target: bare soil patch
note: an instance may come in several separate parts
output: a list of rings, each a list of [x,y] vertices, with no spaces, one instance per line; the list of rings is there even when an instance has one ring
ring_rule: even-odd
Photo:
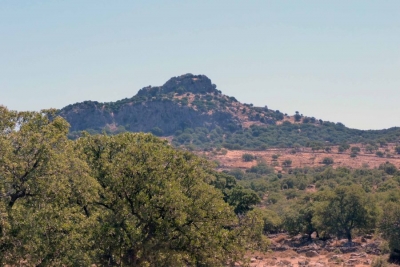
[[[361,144],[354,144],[350,146],[357,146],[361,148],[360,153],[355,157],[351,157],[351,153],[349,150],[342,153],[337,152],[337,146],[331,146],[331,152],[321,151],[312,151],[311,148],[300,148],[296,150],[289,148],[272,148],[261,151],[243,150],[228,150],[226,154],[209,152],[206,155],[209,159],[219,161],[219,169],[231,169],[236,168],[247,169],[257,164],[257,160],[262,160],[268,164],[275,167],[275,172],[285,172],[291,168],[317,167],[326,165],[323,162],[324,158],[328,157],[333,159],[333,164],[330,165],[334,168],[340,167],[357,168],[378,168],[382,163],[390,162],[400,169],[400,155],[395,154],[394,151],[395,144],[390,144],[386,147],[378,149],[391,157],[379,157],[374,154],[367,153]],[[251,162],[244,162],[242,159],[242,155],[248,153],[257,157],[257,159]],[[291,166],[283,166],[282,163],[286,160],[291,160]],[[273,161],[272,157],[274,155],[278,155],[278,159]]]
[[[334,239],[326,241],[322,241],[317,239],[305,239],[301,236],[291,237],[285,234],[279,234],[270,236],[271,242],[271,251],[264,253],[250,253],[246,256],[250,259],[250,266],[255,267],[277,266],[288,267],[324,267],[347,266],[357,267],[370,266],[377,257],[381,257],[387,260],[389,255],[380,255],[382,254],[379,248],[382,241],[374,239],[361,237],[357,238],[350,246],[346,240],[338,240]],[[235,266],[242,266],[238,262]]]

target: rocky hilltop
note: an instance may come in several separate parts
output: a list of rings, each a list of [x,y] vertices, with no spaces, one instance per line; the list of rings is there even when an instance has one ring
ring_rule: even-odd
[[[233,131],[255,124],[274,124],[278,118],[283,118],[283,114],[265,108],[259,108],[240,103],[233,97],[226,96],[219,91],[209,78],[204,75],[185,74],[181,76],[171,78],[163,86],[150,86],[142,88],[135,96],[114,102],[102,103],[90,101],[69,105],[60,110],[59,114],[70,123],[72,132],[86,130],[97,132],[105,130],[112,132],[128,131],[137,132],[152,132],[157,135],[167,136],[184,129],[202,127],[212,130],[218,127],[224,130]]]
[[[255,107],[251,104],[242,104],[233,97],[224,95],[210,79],[204,75],[185,74],[181,76],[171,78],[163,86],[150,86],[142,88],[135,96],[114,102],[101,103],[94,101],[87,101],[66,106],[58,112],[63,117],[70,123],[70,138],[75,138],[80,135],[80,131],[85,130],[92,134],[104,132],[115,134],[127,131],[134,132],[150,132],[158,136],[171,137],[173,146],[184,146],[190,149],[212,150],[216,148],[262,150],[271,147],[311,147],[315,150],[328,149],[334,145],[344,145],[343,149],[349,149],[347,143],[354,143],[369,144],[369,151],[374,154],[379,146],[383,146],[387,143],[400,143],[400,128],[393,128],[385,130],[373,130],[367,131],[347,128],[343,124],[330,122],[304,116],[298,112],[292,116],[263,107]]]

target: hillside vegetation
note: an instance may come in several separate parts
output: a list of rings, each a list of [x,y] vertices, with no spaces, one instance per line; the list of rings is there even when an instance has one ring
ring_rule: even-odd
[[[384,130],[360,130],[347,128],[343,124],[329,122],[305,116],[297,112],[291,117],[277,110],[272,110],[267,107],[255,107],[251,104],[244,104],[239,102],[233,97],[226,96],[219,91],[209,78],[203,75],[186,74],[181,76],[172,78],[162,86],[142,88],[135,96],[115,102],[103,103],[92,101],[87,101],[70,105],[60,110],[58,114],[66,119],[71,125],[69,137],[73,139],[80,135],[80,131],[85,130],[92,134],[106,132],[110,134],[115,134],[123,132],[149,132],[155,135],[172,138],[174,146],[184,146],[190,149],[201,150],[215,148],[263,150],[270,147],[297,147],[301,146],[316,147],[355,143],[366,143],[377,144],[394,143],[400,141],[400,128],[396,127]]]
[[[319,240],[326,245],[326,240],[347,238],[349,246],[373,254],[390,253],[393,261],[400,258],[400,232],[397,224],[400,219],[400,171],[391,163],[381,164],[378,169],[351,169],[342,167],[334,169],[327,164],[318,168],[291,168],[290,162],[284,161],[285,172],[275,172],[272,165],[254,155],[244,155],[242,161],[258,162],[247,170],[233,169],[215,172],[211,163],[187,151],[176,150],[164,141],[150,134],[136,133],[123,133],[115,135],[90,135],[86,133],[74,141],[67,138],[69,124],[52,110],[37,112],[15,112],[0,107],[0,216],[0,260],[2,264],[16,265],[23,262],[30,266],[86,266],[93,264],[100,266],[224,266],[230,263],[246,264],[245,251],[266,251],[270,243],[267,238],[268,234],[284,232],[292,236],[301,234],[310,240]],[[378,246],[361,248],[353,239],[365,235],[385,238]]]

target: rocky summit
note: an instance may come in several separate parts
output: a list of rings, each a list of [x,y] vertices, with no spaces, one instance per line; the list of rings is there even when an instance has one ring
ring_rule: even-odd
[[[258,108],[248,104],[239,103],[234,97],[230,97],[221,93],[208,77],[201,75],[186,74],[181,76],[171,78],[163,86],[150,86],[142,88],[135,96],[114,102],[102,103],[94,101],[86,101],[66,106],[59,111],[59,115],[65,118],[71,125],[71,133],[85,130],[96,133],[106,131],[117,133],[122,131],[141,132],[151,132],[160,136],[173,135],[176,131],[188,128],[204,127],[210,130],[218,127],[226,131],[234,131],[255,124],[275,124],[278,117],[284,117],[281,113],[270,110],[266,107]]]

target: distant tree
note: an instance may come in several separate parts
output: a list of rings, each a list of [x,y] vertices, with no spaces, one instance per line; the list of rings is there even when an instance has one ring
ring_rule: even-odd
[[[381,170],[385,171],[387,174],[392,175],[396,174],[398,170],[395,165],[387,161],[386,163],[380,165],[379,168]]]
[[[292,164],[292,160],[290,159],[285,159],[282,164],[282,166],[286,167],[290,167]]]
[[[369,144],[365,147],[366,152],[371,154],[377,149],[375,147]]]
[[[325,157],[322,162],[322,163],[326,165],[330,165],[334,163],[334,162],[333,158],[329,157]]]
[[[279,158],[279,155],[275,154],[272,155],[272,160],[275,161]]]
[[[294,116],[295,121],[298,122],[301,120],[301,116],[297,110]]]
[[[382,151],[378,151],[374,154],[376,154],[376,156],[380,157],[384,157],[384,153]]]
[[[354,229],[363,230],[373,230],[375,225],[377,214],[375,205],[370,201],[362,187],[355,185],[349,186],[340,186],[331,192],[330,190],[321,192],[315,204],[315,218],[313,219],[319,229],[338,236],[339,238],[343,235],[347,238],[349,242],[352,242],[352,233]]]
[[[380,139],[379,138],[378,142],[381,148],[382,147],[386,147],[388,145],[386,140]]]
[[[351,152],[354,153],[359,153],[361,151],[360,147],[356,146],[352,147],[351,148]]]
[[[259,162],[258,162],[256,166],[252,166],[250,169],[246,170],[246,172],[251,173],[261,174],[261,175],[265,174],[269,174],[274,172],[274,169],[267,165],[265,162],[261,161]]]
[[[311,148],[313,152],[316,151],[318,151],[322,149],[323,148],[323,144],[320,142],[312,142],[310,145]]]
[[[242,155],[242,160],[245,162],[250,162],[256,159],[256,157],[252,154],[246,153]]]
[[[338,148],[338,152],[341,153],[342,153],[350,148],[350,145],[346,144],[341,144]]]
[[[396,146],[395,148],[395,152],[398,154],[400,154],[400,146]]]

